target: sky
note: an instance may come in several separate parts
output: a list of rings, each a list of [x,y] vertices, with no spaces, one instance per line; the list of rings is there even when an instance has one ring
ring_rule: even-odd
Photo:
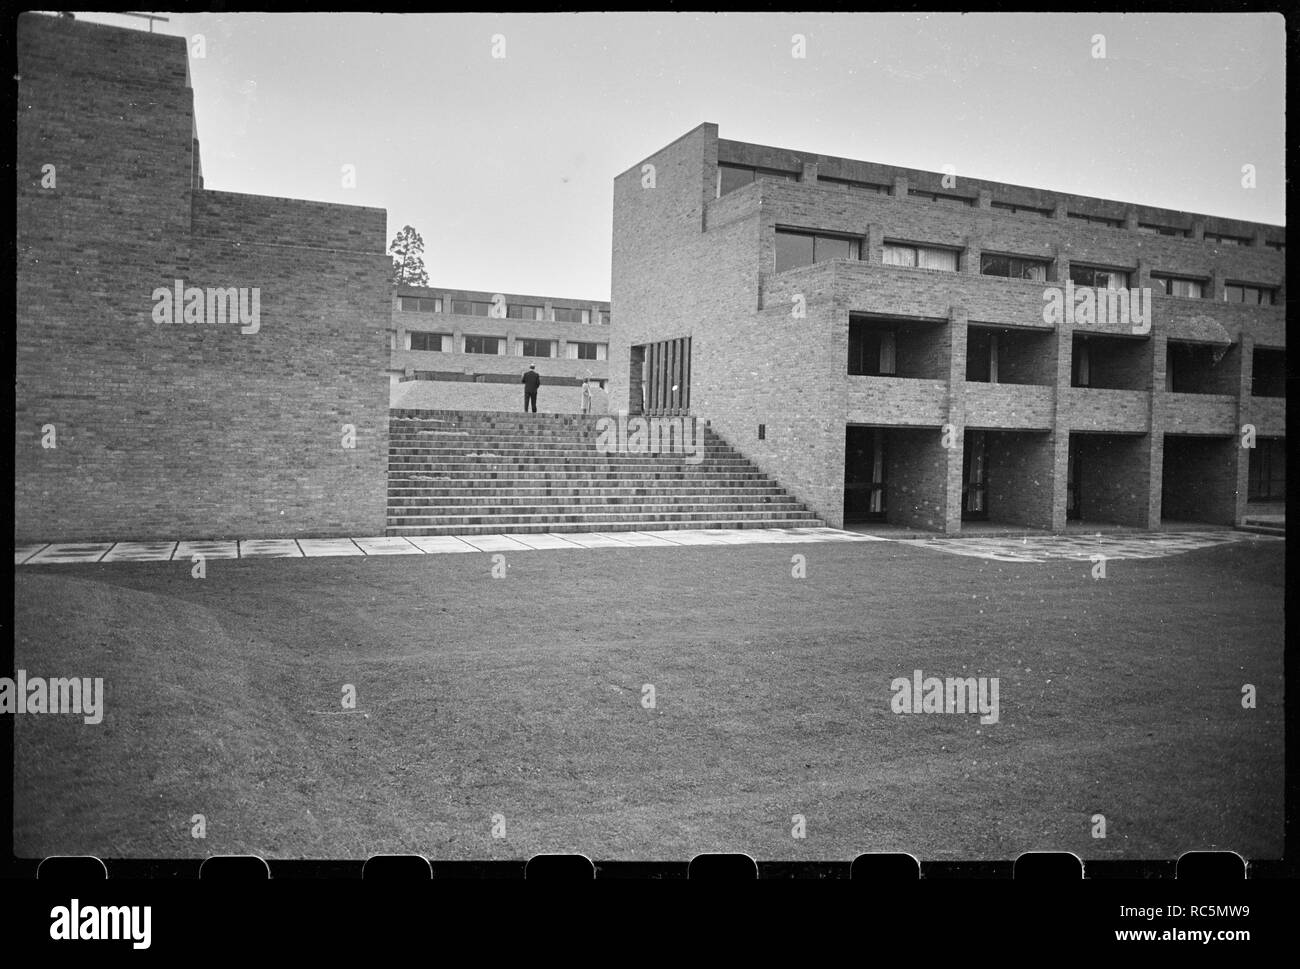
[[[407,223],[423,235],[425,265],[433,286],[602,300],[609,298],[613,177],[706,120],[728,139],[935,171],[1048,189],[1280,225],[1285,224],[1285,26],[1279,14],[724,14],[663,12],[550,14],[171,14],[153,30],[191,38],[191,74],[206,188],[386,208],[389,240]],[[114,14],[78,13],[81,19],[147,30],[147,22]],[[355,186],[344,187],[344,165],[355,165]],[[1242,186],[1246,165],[1254,166],[1255,187]]]

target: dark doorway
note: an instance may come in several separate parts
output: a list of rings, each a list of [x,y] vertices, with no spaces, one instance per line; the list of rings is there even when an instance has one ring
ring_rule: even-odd
[[[846,429],[844,522],[883,521],[886,517],[884,483],[884,429],[849,425]]]
[[[968,431],[964,437],[962,506],[962,520],[987,520],[989,516],[987,497],[987,445],[986,436],[983,431]]]

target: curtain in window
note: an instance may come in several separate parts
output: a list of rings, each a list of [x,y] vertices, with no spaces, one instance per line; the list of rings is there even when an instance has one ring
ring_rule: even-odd
[[[879,514],[883,509],[883,452],[883,432],[877,429],[874,434],[874,446],[872,476],[872,488],[870,494],[870,512]]]
[[[1089,386],[1090,380],[1089,348],[1087,342],[1082,342],[1078,345],[1077,352],[1077,366],[1078,384],[1083,387]]]
[[[565,357],[568,359],[578,359],[578,345],[573,342],[566,343],[566,350]]]
[[[915,267],[917,253],[915,249],[911,247],[885,245],[883,251],[883,264],[888,265],[911,267]]]
[[[972,512],[979,512],[983,510],[984,450],[984,440],[982,432],[971,432],[971,454],[968,499],[968,510]]]
[[[894,375],[896,371],[896,335],[894,330],[886,330],[881,333],[880,344],[880,350],[879,371],[881,375],[890,376]]]
[[[989,353],[989,383],[999,383],[998,368],[998,334],[990,334]]]
[[[599,361],[603,361],[607,360],[607,350],[608,348],[606,344],[598,344],[596,348],[596,359]]]
[[[917,268],[948,271],[956,272],[957,268],[957,254],[955,250],[921,248],[917,250]]]

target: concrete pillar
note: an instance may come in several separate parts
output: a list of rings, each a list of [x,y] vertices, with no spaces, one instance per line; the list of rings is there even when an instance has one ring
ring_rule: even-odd
[[[1055,357],[1055,402],[1052,438],[1053,454],[1053,473],[1051,478],[1052,498],[1050,527],[1053,532],[1065,531],[1067,523],[1068,464],[1070,437],[1070,427],[1066,405],[1071,385],[1073,327],[1073,316],[1067,312],[1055,333],[1056,340]],[[1065,267],[1068,273],[1068,259]]]
[[[1253,363],[1254,337],[1243,327],[1240,333],[1240,343],[1239,358],[1240,364],[1235,447],[1237,457],[1236,470],[1235,504],[1233,522],[1237,525],[1243,524],[1246,515],[1249,484],[1249,470],[1251,450],[1242,446],[1243,426],[1251,420],[1251,392],[1253,380]]]
[[[909,188],[909,181],[907,177],[903,176],[895,176],[893,180],[893,186],[891,194],[895,197],[904,199],[908,198]]]
[[[956,535],[961,531],[965,413],[964,399],[967,337],[967,311],[962,306],[951,306],[949,314],[948,329],[949,333],[948,402],[948,427],[944,428],[940,443],[943,447],[943,436],[947,436],[949,446],[945,448],[945,495],[941,509],[944,520],[943,530],[945,534]]]

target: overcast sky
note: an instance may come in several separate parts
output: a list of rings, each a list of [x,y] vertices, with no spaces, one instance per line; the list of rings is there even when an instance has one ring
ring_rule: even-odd
[[[612,178],[705,120],[719,124],[720,137],[936,171],[949,164],[961,175],[1284,225],[1284,22],[1280,15],[628,14],[529,15],[174,14],[155,31],[204,38],[206,57],[190,59],[206,187],[210,189],[382,207],[388,211],[388,240],[408,222],[422,233],[433,286],[600,299],[609,297]],[[144,21],[87,12],[80,18],[148,30]],[[341,187],[341,167],[356,165],[356,188]],[[1243,165],[1256,166],[1257,188],[1241,187]],[[806,57],[791,56],[794,34],[806,37]],[[493,57],[493,36],[504,36],[504,57]],[[1105,59],[1093,57],[1097,34],[1104,35]]]

